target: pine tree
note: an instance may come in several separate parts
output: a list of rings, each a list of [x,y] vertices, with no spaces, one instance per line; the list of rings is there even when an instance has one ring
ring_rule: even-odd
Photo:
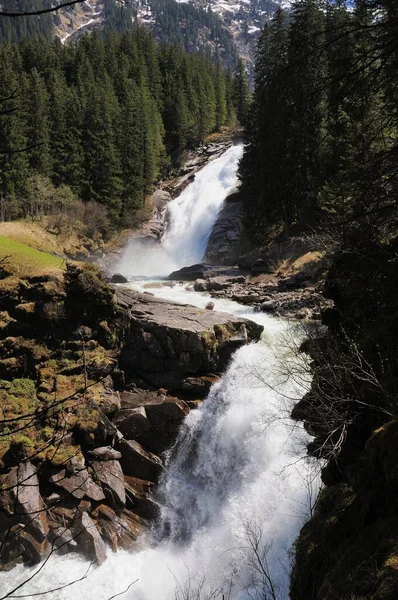
[[[50,136],[49,111],[49,98],[46,87],[37,69],[33,69],[28,77],[27,98],[26,104],[27,116],[27,130],[28,144],[31,149],[29,153],[29,161],[32,169],[44,175],[48,175],[51,171]]]
[[[234,79],[234,84],[233,88],[234,92],[234,102],[238,121],[244,126],[247,122],[250,105],[250,94],[246,69],[243,60],[239,59],[237,68]]]

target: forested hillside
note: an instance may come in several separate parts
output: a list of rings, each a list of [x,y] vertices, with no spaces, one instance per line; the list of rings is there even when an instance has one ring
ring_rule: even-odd
[[[59,41],[50,44],[42,40],[25,40],[19,45],[1,44],[0,49],[0,93],[3,115],[0,121],[0,175],[1,219],[8,219],[29,215],[37,199],[43,197],[43,189],[49,181],[58,188],[57,202],[64,203],[73,193],[86,202],[94,201],[105,207],[114,225],[128,224],[156,180],[166,173],[184,149],[200,143],[207,134],[235,120],[231,75],[226,74],[219,63],[214,64],[203,54],[188,55],[177,45],[157,45],[148,32],[139,28],[121,35],[111,32],[104,37],[95,33],[72,46],[63,47]],[[70,189],[59,196],[59,186],[65,185]],[[43,211],[51,211],[51,199]]]
[[[278,12],[270,25],[266,25],[259,42],[256,65],[256,82],[253,109],[247,132],[248,146],[241,169],[248,223],[256,222],[256,231],[260,240],[268,227],[279,223],[286,232],[321,224],[346,225],[354,220],[369,221],[369,215],[388,211],[395,173],[391,164],[396,151],[397,126],[397,4],[390,0],[379,1],[359,0],[353,10],[347,10],[343,1],[333,3],[316,0],[303,0],[293,3],[289,20],[282,10]]]
[[[43,36],[48,42],[58,36],[63,42],[75,41],[84,34],[93,30],[122,32],[132,30],[136,24],[141,23],[151,32],[158,41],[181,44],[189,53],[202,49],[215,60],[219,58],[234,70],[237,60],[237,49],[233,36],[220,17],[209,9],[185,3],[179,3],[174,0],[152,0],[147,4],[130,0],[121,4],[115,0],[91,0],[91,2],[73,5],[53,13],[30,17],[21,17],[14,19],[0,17],[0,41],[18,42],[26,38],[33,39]],[[29,2],[25,0],[11,0],[7,3],[6,10],[21,13],[50,7],[52,2]]]
[[[256,85],[250,122],[247,127],[248,144],[241,168],[242,192],[251,237],[254,229],[258,242],[265,245],[274,234],[316,238],[329,255],[324,293],[334,304],[321,315],[325,327],[309,337],[302,347],[311,356],[312,388],[293,410],[292,417],[303,422],[313,439],[308,446],[309,455],[322,460],[323,489],[296,543],[296,562],[291,583],[291,600],[392,600],[397,598],[397,444],[398,405],[397,335],[398,97],[398,3],[394,0],[358,0],[347,9],[345,2],[323,2],[316,0],[294,1],[289,21],[281,10],[262,34],[257,55]]]

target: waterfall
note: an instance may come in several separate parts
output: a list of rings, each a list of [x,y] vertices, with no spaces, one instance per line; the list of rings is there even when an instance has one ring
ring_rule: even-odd
[[[237,167],[243,151],[243,145],[234,145],[225,152],[218,158],[211,161],[196,173],[194,181],[175,199],[168,204],[166,215],[167,228],[161,246],[149,249],[134,238],[131,239],[124,251],[122,259],[117,263],[114,270],[119,271],[128,276],[166,276],[171,272],[182,267],[200,262],[204,255],[210,234],[226,197],[235,187],[237,183]]]
[[[198,172],[193,183],[185,189],[179,197],[169,204],[168,211],[168,225],[164,242],[164,247],[167,255],[171,257],[178,268],[200,262],[204,255],[210,234],[227,195],[237,185],[237,168],[244,149],[241,145],[233,146],[220,157],[211,162]]]
[[[42,566],[28,569],[20,565],[8,573],[0,574],[0,585],[3,593],[40,571],[12,597],[36,598],[38,593],[48,592],[43,598],[54,600],[107,600],[116,595],[123,600],[276,600],[286,600],[289,596],[290,550],[307,515],[309,501],[316,496],[318,481],[305,454],[307,435],[301,426],[292,422],[289,416],[292,404],[308,390],[310,384],[306,368],[298,360],[294,347],[300,343],[301,333],[291,324],[224,299],[214,299],[215,309],[245,316],[262,324],[265,332],[259,342],[241,348],[235,353],[223,378],[213,386],[206,400],[184,420],[176,445],[168,454],[165,472],[157,488],[162,513],[149,539],[141,542],[141,551],[109,553],[106,562],[86,576],[87,563],[78,555],[53,556]],[[170,226],[165,242],[165,249],[180,265],[197,259],[204,250],[207,237],[225,195],[236,181],[236,167],[242,148],[233,147],[197,174],[195,182],[170,207]],[[151,290],[158,295],[204,307],[209,296],[187,290],[181,285]],[[264,586],[270,585],[256,568],[255,543],[272,581],[273,595],[264,595]]]
[[[312,483],[311,465],[303,458],[306,435],[301,426],[293,425],[288,416],[293,400],[303,395],[309,383],[300,370],[300,382],[286,376],[295,357],[285,339],[298,339],[298,333],[283,321],[257,313],[252,313],[246,308],[246,316],[258,320],[266,327],[261,342],[238,349],[223,379],[214,385],[208,397],[197,410],[191,411],[184,423],[177,442],[168,459],[166,473],[158,488],[163,512],[145,549],[135,553],[109,551],[108,560],[85,579],[51,594],[51,600],[72,600],[77,597],[87,600],[104,600],[126,589],[131,582],[137,580],[128,592],[120,597],[124,600],[183,600],[184,596],[177,589],[191,587],[190,600],[206,600],[206,593],[215,592],[214,600],[246,600],[256,599],[256,586],[260,585],[251,566],[250,532],[258,534],[264,548],[270,547],[265,560],[280,600],[288,599],[289,551],[307,515],[308,498],[315,493],[317,482]],[[26,595],[57,588],[82,577],[88,565],[78,556],[71,554],[63,557],[53,556],[39,574],[20,591]],[[4,591],[36,570],[19,567],[0,577],[0,584]],[[205,297],[186,291],[193,303],[201,304]],[[197,586],[202,587],[201,596],[194,595]],[[242,307],[236,304],[237,312],[242,313]]]

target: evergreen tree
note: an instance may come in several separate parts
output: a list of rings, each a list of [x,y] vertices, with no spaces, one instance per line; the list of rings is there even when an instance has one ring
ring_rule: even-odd
[[[243,60],[239,59],[237,68],[234,79],[233,92],[234,102],[238,121],[244,126],[247,122],[250,105],[250,95],[247,72]]]

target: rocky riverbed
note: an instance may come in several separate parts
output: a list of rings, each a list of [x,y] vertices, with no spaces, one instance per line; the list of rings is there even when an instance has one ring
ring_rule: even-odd
[[[254,307],[254,309],[287,318],[305,320],[320,320],[321,311],[330,305],[330,301],[325,298],[318,278],[304,271],[291,276],[283,277],[276,273],[258,273],[236,267],[218,267],[207,264],[197,264],[169,274],[170,282],[187,282],[186,289],[201,292],[207,292],[212,298],[227,298],[235,301],[243,305]]]

